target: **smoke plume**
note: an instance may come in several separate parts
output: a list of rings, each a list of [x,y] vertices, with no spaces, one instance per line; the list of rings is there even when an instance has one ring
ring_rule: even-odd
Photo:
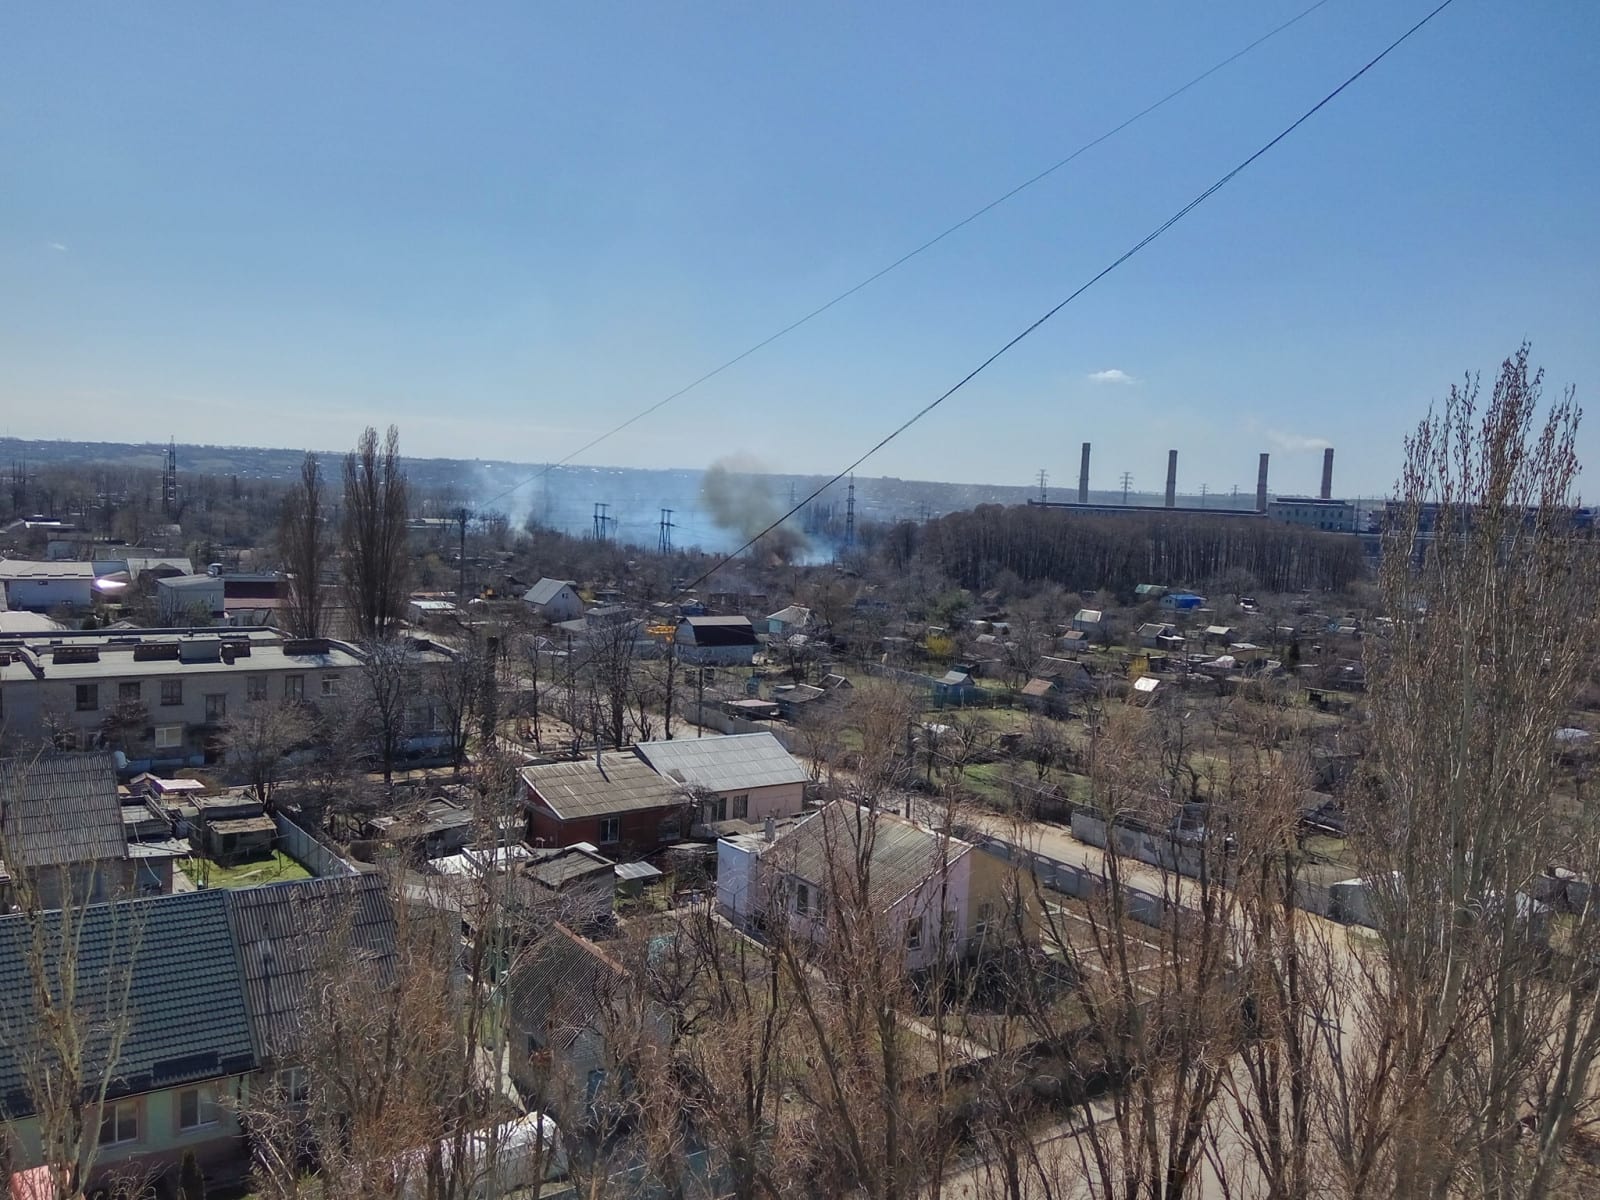
[[[733,456],[716,460],[704,473],[701,484],[701,500],[712,520],[721,528],[734,532],[742,542],[754,538],[785,513],[785,508],[774,494],[768,477],[762,473],[761,463],[746,456]],[[773,556],[785,562],[794,561],[803,554],[806,544],[805,536],[789,522],[763,535],[753,550],[756,554]]]

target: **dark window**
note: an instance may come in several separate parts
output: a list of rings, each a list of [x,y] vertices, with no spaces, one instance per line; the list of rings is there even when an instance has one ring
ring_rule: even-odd
[[[267,699],[267,677],[260,675],[252,675],[247,677],[247,699],[252,702],[263,701]]]
[[[604,844],[612,844],[620,841],[620,819],[616,817],[608,817],[602,819],[600,823],[600,841]]]
[[[128,1143],[137,1141],[139,1137],[139,1114],[137,1101],[130,1100],[115,1103],[103,1108],[99,1142],[102,1146]]]
[[[81,711],[93,711],[98,709],[98,684],[78,684],[76,688],[76,710]]]
[[[732,818],[742,820],[748,819],[749,803],[749,798],[748,794],[732,797]]]
[[[300,675],[287,675],[284,681],[284,690],[285,698],[291,700],[298,700],[303,698],[304,686],[304,677]]]
[[[183,686],[181,680],[162,680],[161,685],[161,706],[180,706],[183,702]]]
[[[226,694],[207,694],[205,698],[205,704],[206,718],[208,722],[220,722],[226,718]]]
[[[118,683],[118,697],[119,703],[129,704],[140,702],[142,697],[141,684],[137,681]]]

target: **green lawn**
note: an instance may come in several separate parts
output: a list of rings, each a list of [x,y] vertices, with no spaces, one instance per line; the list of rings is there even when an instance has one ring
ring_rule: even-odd
[[[204,885],[214,888],[240,888],[278,882],[310,878],[311,874],[305,867],[281,851],[274,850],[270,856],[228,866],[207,860],[191,858],[180,859],[177,865],[196,886]]]

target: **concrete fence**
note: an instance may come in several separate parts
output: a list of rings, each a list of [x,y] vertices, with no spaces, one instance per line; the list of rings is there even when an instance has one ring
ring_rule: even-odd
[[[281,814],[276,814],[273,819],[277,828],[279,848],[308,869],[315,877],[351,876],[358,873],[354,867],[310,833]]]

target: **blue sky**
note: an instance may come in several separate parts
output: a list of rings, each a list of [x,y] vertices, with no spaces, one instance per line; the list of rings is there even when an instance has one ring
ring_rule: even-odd
[[[398,423],[408,453],[551,460],[759,340],[1311,3],[530,4],[384,4],[17,5],[0,24],[0,430],[18,436],[180,440],[344,448],[366,423]],[[1314,488],[1324,441],[1337,446],[1340,493],[1374,494],[1393,482],[1403,431],[1467,368],[1490,370],[1526,336],[1554,381],[1600,390],[1600,6],[1568,0],[1459,0],[1434,23],[1222,193],[874,460],[866,473],[1004,483],[1075,478],[1078,443],[1094,441],[1097,487],[1129,469],[1137,486],[1159,488],[1169,445],[1181,448],[1180,489],[1249,487],[1258,450],[1274,452],[1274,491]],[[1282,127],[1430,7],[1412,0],[1331,0],[1292,29],[816,321],[586,455],[582,462],[693,467],[735,453],[787,472],[836,470]],[[1589,428],[1584,457],[1600,463],[1600,430]]]

